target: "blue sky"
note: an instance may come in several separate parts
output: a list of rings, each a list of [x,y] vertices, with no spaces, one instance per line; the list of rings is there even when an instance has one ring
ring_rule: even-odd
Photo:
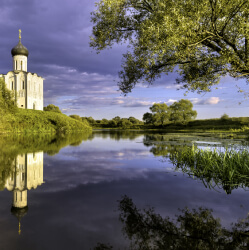
[[[142,115],[147,112],[154,102],[163,102],[170,104],[181,99],[188,99],[193,102],[194,108],[198,113],[197,119],[217,118],[226,113],[231,117],[248,116],[249,101],[244,98],[244,94],[239,92],[239,88],[248,91],[248,87],[245,80],[237,81],[228,77],[221,79],[221,83],[209,93],[204,94],[190,93],[184,96],[185,90],[177,90],[178,86],[174,84],[176,75],[163,76],[151,86],[145,85],[140,85],[135,88],[132,93],[125,96],[118,90],[117,81],[123,54],[126,50],[125,46],[115,46],[111,49],[102,52],[98,55],[89,45],[92,26],[90,19],[90,13],[95,10],[94,0],[2,0],[0,7],[0,30],[1,34],[0,45],[0,73],[5,74],[12,69],[11,49],[18,43],[18,29],[22,29],[22,43],[29,49],[28,72],[36,73],[44,78],[44,107],[51,103],[57,105],[66,115],[75,114],[82,116],[91,116],[95,119],[105,118],[110,119],[116,116],[125,117],[133,116],[142,119]]]

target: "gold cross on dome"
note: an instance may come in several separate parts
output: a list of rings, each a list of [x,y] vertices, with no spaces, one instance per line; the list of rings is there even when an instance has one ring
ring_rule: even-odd
[[[21,40],[21,29],[19,29],[19,40]]]

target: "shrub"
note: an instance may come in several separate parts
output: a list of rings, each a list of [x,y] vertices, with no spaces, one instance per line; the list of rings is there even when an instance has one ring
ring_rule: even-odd
[[[44,111],[51,111],[59,113],[61,113],[61,112],[58,106],[52,105],[54,104],[49,104],[48,106],[43,108]]]
[[[220,119],[222,120],[226,120],[230,118],[229,117],[225,112],[221,117]]]

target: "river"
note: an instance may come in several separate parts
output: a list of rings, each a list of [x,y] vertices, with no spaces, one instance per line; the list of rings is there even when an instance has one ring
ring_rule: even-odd
[[[59,138],[46,136],[10,138],[2,138],[0,176],[1,180],[0,205],[0,249],[6,250],[25,249],[93,249],[100,243],[112,245],[114,249],[129,249],[130,243],[122,230],[124,225],[120,220],[119,202],[125,195],[130,198],[139,209],[154,207],[156,213],[164,217],[174,218],[179,213],[179,209],[204,207],[213,210],[212,214],[216,218],[220,218],[222,226],[229,228],[231,223],[237,222],[238,218],[245,218],[249,211],[249,203],[247,187],[234,188],[229,195],[220,185],[206,186],[202,178],[197,178],[176,169],[168,157],[170,153],[176,150],[180,151],[184,145],[190,146],[194,144],[201,148],[210,148],[217,147],[221,149],[232,146],[238,148],[247,148],[247,141],[221,140],[216,138],[193,135],[157,133],[134,131],[130,132],[114,131],[95,131],[89,135],[77,135]]]

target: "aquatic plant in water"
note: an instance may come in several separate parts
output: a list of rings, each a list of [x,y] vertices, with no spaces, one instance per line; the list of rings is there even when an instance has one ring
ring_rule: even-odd
[[[218,187],[224,189],[226,193],[230,194],[233,189],[240,187],[245,188],[249,187],[249,154],[248,150],[244,149],[240,151],[235,150],[226,148],[224,151],[218,150],[215,148],[214,150],[208,149],[200,149],[193,145],[192,147],[185,147],[180,151],[176,151],[170,154],[169,158],[176,168],[176,170],[180,170],[185,173],[194,178],[196,177],[202,180],[205,186],[212,188]]]

